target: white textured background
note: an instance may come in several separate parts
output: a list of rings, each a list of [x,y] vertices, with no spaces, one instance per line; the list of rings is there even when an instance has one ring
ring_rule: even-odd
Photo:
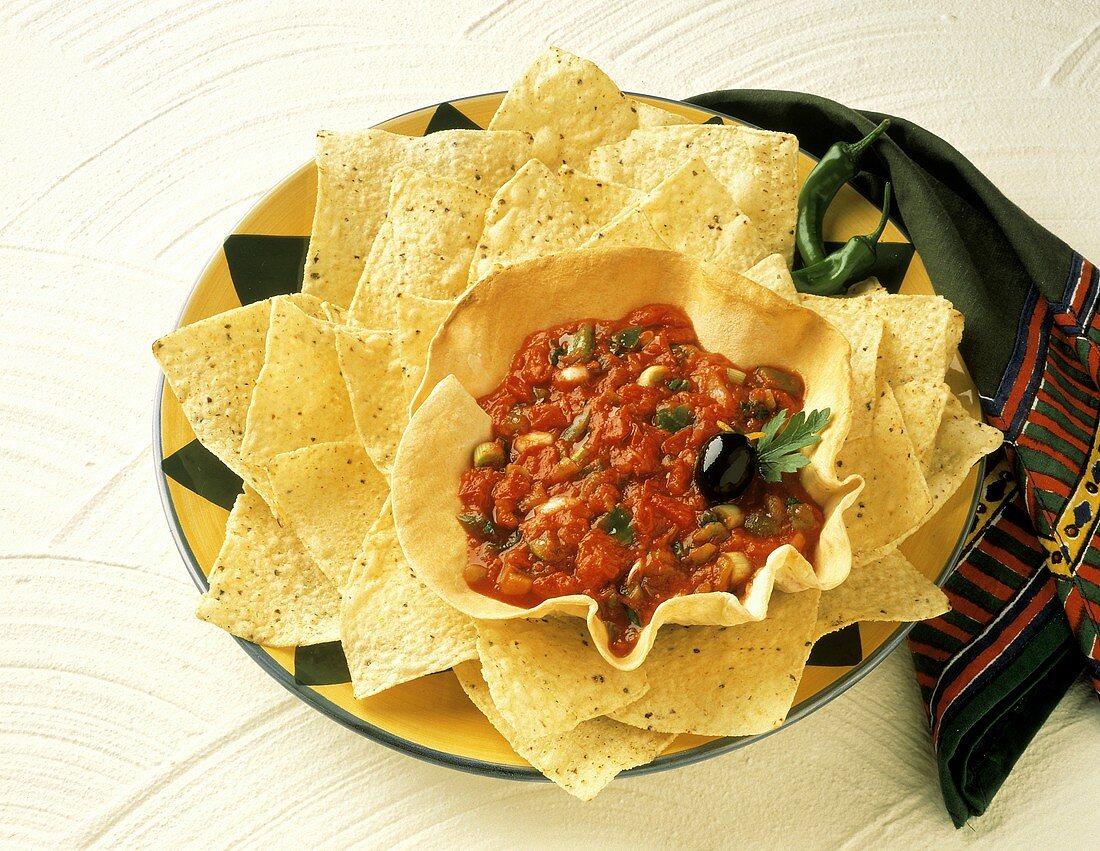
[[[150,439],[155,370],[148,344],[170,328],[192,282],[223,237],[265,191],[311,155],[316,128],[361,126],[446,98],[505,88],[546,40],[594,58],[625,88],[676,97],[730,85],[800,89],[911,118],[953,142],[1025,209],[1091,258],[1100,260],[1100,3],[1089,2],[791,2],[560,2],[552,0],[357,3],[98,0],[17,0],[0,6],[0,795],[0,843],[16,845],[326,845],[474,847],[564,844],[635,847],[1097,846],[1100,709],[1084,682],[1073,689],[1024,756],[986,817],[955,833],[942,808],[910,661],[903,650],[835,703],[780,735],[740,752],[674,772],[619,782],[587,806],[548,786],[483,779],[416,762],[344,730],[285,693],[223,634],[193,619],[196,592],[172,546],[154,487]]]

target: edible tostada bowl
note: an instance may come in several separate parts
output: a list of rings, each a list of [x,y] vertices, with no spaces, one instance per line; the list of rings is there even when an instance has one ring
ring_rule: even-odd
[[[393,474],[393,508],[398,537],[417,577],[453,607],[479,620],[498,620],[562,614],[585,618],[596,649],[609,664],[623,671],[642,665],[662,624],[730,626],[765,619],[774,587],[786,592],[837,587],[848,575],[853,558],[843,515],[864,486],[861,477],[837,478],[835,459],[848,433],[851,416],[850,348],[844,337],[824,319],[741,276],[673,252],[630,248],[572,251],[511,266],[484,279],[464,295],[432,341],[425,376],[413,402],[413,415],[398,448]],[[798,478],[825,515],[820,537],[809,560],[788,544],[776,548],[740,594],[711,592],[673,597],[660,604],[627,655],[614,655],[595,599],[583,593],[551,598],[533,607],[518,607],[475,591],[466,583],[467,537],[457,518],[460,512],[459,485],[475,445],[490,438],[490,418],[476,401],[499,385],[526,336],[540,329],[578,319],[618,319],[632,310],[656,302],[678,307],[693,321],[701,346],[741,364],[774,366],[801,375],[805,388],[804,409],[831,409],[832,418]]]

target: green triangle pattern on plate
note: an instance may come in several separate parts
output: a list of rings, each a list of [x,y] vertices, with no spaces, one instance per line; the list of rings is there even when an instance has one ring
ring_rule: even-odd
[[[227,238],[223,247],[234,288],[243,306],[274,296],[293,293],[301,291],[304,265],[308,249],[309,237],[301,236],[279,236],[244,234],[234,234]]]
[[[160,462],[163,472],[170,478],[207,500],[227,510],[231,510],[236,499],[243,489],[242,479],[195,439]]]
[[[451,104],[445,102],[438,105],[425,130],[425,135],[444,130],[466,129],[479,130],[484,129],[461,112]]]
[[[909,243],[881,242],[878,244],[876,262],[867,277],[876,277],[883,286],[891,293],[898,293],[914,255],[914,247]],[[845,243],[835,242],[824,242],[826,253],[830,253],[842,247]]]
[[[724,121],[721,116],[715,115],[703,122],[703,124],[716,125],[724,125]]]
[[[808,660],[807,665],[826,667],[849,667],[859,664],[863,658],[861,634],[857,623],[824,636],[815,643]]]
[[[303,685],[328,685],[348,683],[351,679],[347,662],[340,641],[295,647],[295,670],[294,677],[296,682]]]

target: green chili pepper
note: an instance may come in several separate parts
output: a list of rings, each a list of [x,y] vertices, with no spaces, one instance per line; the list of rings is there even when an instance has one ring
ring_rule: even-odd
[[[630,511],[622,506],[616,506],[598,521],[599,527],[621,543],[628,545],[634,544],[635,539],[634,531],[631,525],[632,515]]]
[[[891,201],[891,184],[887,182],[884,193],[884,203],[881,220],[875,231],[866,235],[852,237],[846,244],[818,262],[795,271],[791,274],[798,292],[824,296],[839,294],[847,285],[864,279],[873,267],[877,257],[877,243],[887,224]]]
[[[612,334],[610,340],[609,346],[612,353],[616,355],[621,355],[627,351],[633,350],[639,347],[641,333],[643,328],[631,326],[621,330]]]
[[[481,514],[463,514],[458,516],[459,523],[471,534],[475,537],[481,540],[490,540],[498,535],[498,529],[491,519]]]
[[[798,210],[796,226],[796,244],[804,265],[809,266],[819,262],[825,258],[822,226],[826,210],[842,186],[859,173],[859,161],[863,153],[883,134],[890,124],[890,119],[884,119],[879,125],[860,141],[853,143],[838,142],[829,148],[808,176],[798,196]]]
[[[522,535],[520,529],[516,529],[502,542],[500,541],[492,542],[488,545],[494,550],[501,551],[509,549],[518,544],[522,539]]]
[[[570,365],[584,362],[590,359],[595,345],[594,328],[591,323],[582,323],[571,336],[566,352],[558,357],[558,364]]]
[[[667,431],[674,432],[681,430],[694,421],[694,417],[690,408],[684,404],[673,407],[657,409],[653,421],[655,425]]]
[[[584,435],[587,430],[590,418],[590,409],[586,406],[561,433],[561,438],[565,440],[575,441]]]

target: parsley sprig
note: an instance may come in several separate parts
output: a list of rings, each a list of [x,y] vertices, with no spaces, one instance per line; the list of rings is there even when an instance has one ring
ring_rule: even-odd
[[[784,473],[794,472],[808,464],[810,460],[801,450],[820,441],[820,433],[828,424],[831,414],[830,408],[815,410],[809,413],[799,412],[788,420],[788,411],[784,408],[763,426],[761,435],[756,444],[758,468],[763,478],[770,482],[779,482]]]

